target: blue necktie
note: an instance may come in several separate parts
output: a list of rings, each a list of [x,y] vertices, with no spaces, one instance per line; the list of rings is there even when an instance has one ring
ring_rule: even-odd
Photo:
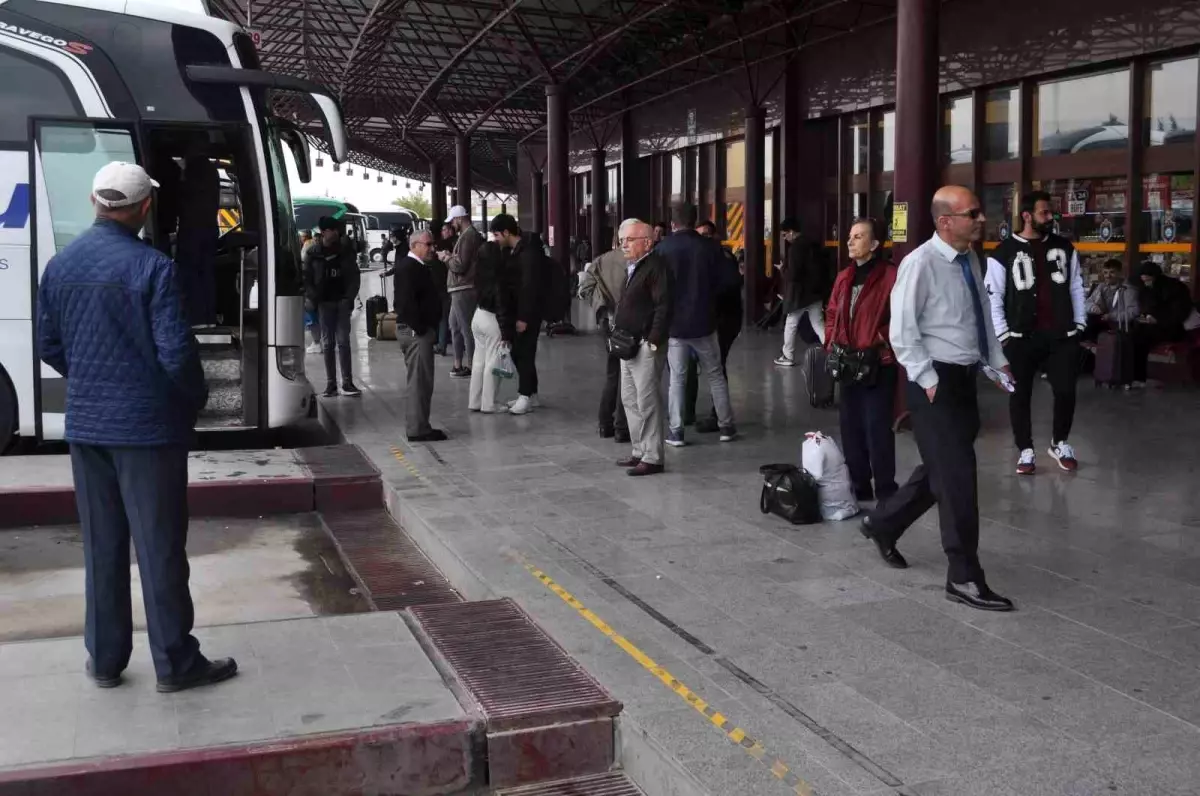
[[[964,277],[971,294],[973,304],[980,357],[981,362],[988,362],[988,344],[986,327],[983,316],[979,291],[971,266],[969,254],[958,254],[955,259],[962,269]]]

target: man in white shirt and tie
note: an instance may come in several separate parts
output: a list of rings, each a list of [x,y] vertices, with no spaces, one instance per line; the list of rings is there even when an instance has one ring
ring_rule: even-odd
[[[932,204],[936,233],[902,261],[891,297],[890,339],[897,359],[908,375],[907,402],[922,461],[906,484],[863,521],[862,532],[875,542],[886,564],[899,569],[908,565],[895,546],[902,534],[928,510],[937,504],[943,547],[948,559],[947,598],[982,610],[1013,611],[1013,603],[989,589],[978,556],[979,526],[976,459],[973,445],[980,427],[976,388],[980,366],[988,367],[1001,385],[1011,384],[1011,372],[995,333],[985,297],[982,267],[972,245],[982,238],[985,220],[978,198],[963,186],[945,186],[935,193]]]

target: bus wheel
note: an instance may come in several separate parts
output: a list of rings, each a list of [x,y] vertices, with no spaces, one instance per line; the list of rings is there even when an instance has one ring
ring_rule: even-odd
[[[12,445],[16,438],[18,429],[18,417],[17,396],[10,380],[4,370],[0,367],[0,454],[6,452]]]
[[[378,248],[371,250],[369,255],[371,262],[375,263],[379,263],[383,261],[383,256],[382,249]]]

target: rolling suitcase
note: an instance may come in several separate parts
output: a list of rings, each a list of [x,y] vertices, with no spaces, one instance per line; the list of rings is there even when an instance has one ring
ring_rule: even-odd
[[[386,297],[386,285],[381,275],[381,294],[370,297],[365,303],[366,325],[368,336],[376,339],[379,323],[379,318],[388,312],[388,301]]]
[[[1093,375],[1096,386],[1120,387],[1132,383],[1134,366],[1134,349],[1132,337],[1124,331],[1105,331],[1098,336],[1095,357],[1095,363]]]
[[[835,405],[835,382],[827,370],[827,355],[825,349],[819,345],[813,345],[806,349],[803,360],[803,369],[805,385],[810,404],[814,408],[827,408]]]

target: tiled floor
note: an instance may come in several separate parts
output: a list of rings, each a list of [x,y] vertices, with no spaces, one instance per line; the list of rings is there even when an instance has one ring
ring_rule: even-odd
[[[597,436],[595,410],[602,368],[598,338],[542,339],[539,355],[543,409],[523,418],[467,414],[467,383],[447,378],[448,359],[438,360],[433,423],[449,432],[448,443],[409,445],[403,440],[404,367],[395,343],[366,342],[359,329],[357,360],[364,398],[323,401],[325,409],[383,470],[414,536],[442,548],[434,557],[452,579],[476,579],[488,593],[513,596],[625,704],[632,732],[645,732],[664,747],[714,795],[787,793],[788,788],[766,770],[778,757],[823,796],[876,792],[997,796],[1200,793],[1200,510],[1195,463],[1200,416],[1195,392],[1111,393],[1082,382],[1073,441],[1083,462],[1077,475],[1059,472],[1044,454],[1038,476],[1018,478],[1002,393],[984,392],[984,432],[979,445],[983,559],[991,584],[1020,605],[1015,615],[986,615],[946,602],[941,592],[945,568],[932,513],[901,542],[913,568],[900,572],[885,568],[852,522],[795,528],[758,513],[759,464],[797,459],[803,431],[837,432],[836,412],[808,409],[800,372],[772,367],[779,336],[746,333],[734,346],[729,368],[741,439],[729,445],[695,435],[689,448],[668,451],[666,475],[632,480],[611,464],[627,450]],[[526,571],[525,561],[537,566],[767,749],[766,764],[752,758]],[[1037,437],[1049,437],[1049,389],[1039,386],[1034,406]],[[906,475],[916,460],[913,439],[899,438],[900,471]],[[703,643],[699,648],[663,624],[665,619]],[[309,358],[310,377],[320,382],[320,358]]]
[[[392,612],[201,628],[197,633],[205,652],[211,656],[234,655],[240,664],[237,678],[214,687],[167,695],[155,693],[154,675],[143,633],[135,635],[133,657],[123,686],[109,690],[96,689],[82,674],[86,653],[80,638],[0,644],[0,769],[92,757],[154,752],[278,739],[363,727],[456,720],[465,717],[462,709],[400,617]]]

